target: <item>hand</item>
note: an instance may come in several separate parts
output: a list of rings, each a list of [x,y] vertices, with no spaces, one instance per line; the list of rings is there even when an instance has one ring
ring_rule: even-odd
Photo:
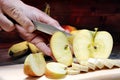
[[[28,41],[36,45],[36,47],[38,47],[43,53],[44,51],[44,54],[52,57],[52,53],[50,48],[48,47],[44,41],[45,41],[44,38],[41,37],[41,36],[34,33],[27,32],[22,26],[18,25],[16,25],[16,27],[17,29],[20,34],[20,35],[23,39]]]
[[[32,33],[30,33],[34,31],[34,26],[32,22],[30,21],[33,20],[43,22],[47,24],[51,25],[63,30],[57,21],[50,17],[48,15],[41,11],[36,8],[33,7],[23,3],[22,1],[18,0],[0,0],[0,23],[1,23],[0,25],[1,29],[2,29],[9,32],[10,31],[14,30],[15,28],[15,26],[23,39],[29,41],[33,43],[42,51],[47,55],[50,56],[52,55],[50,48],[46,45],[42,37],[37,35],[38,34]],[[16,25],[5,16],[6,15],[7,15],[13,19],[18,23],[20,24],[18,26],[18,24]]]
[[[53,19],[47,15],[43,12],[31,6],[24,4],[22,1],[18,0],[0,0],[0,23],[1,23],[0,25],[2,29],[8,32],[9,32],[15,29],[15,27],[12,21],[11,21],[4,15],[7,15],[11,17],[12,18],[23,27],[29,32],[33,32],[34,30],[34,26],[32,22],[31,21],[31,20],[35,20],[39,21],[55,26],[60,28],[60,26],[57,21]]]

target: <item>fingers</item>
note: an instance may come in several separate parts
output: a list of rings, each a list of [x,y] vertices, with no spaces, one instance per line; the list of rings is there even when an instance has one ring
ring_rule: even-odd
[[[2,31],[2,28],[0,26],[0,31]]]
[[[9,32],[15,29],[14,25],[11,21],[7,19],[7,17],[3,15],[1,11],[0,12],[0,27],[1,25],[0,31],[2,29],[8,32]]]
[[[18,3],[15,4],[10,4],[9,2],[6,1],[6,0],[3,2],[3,5],[2,8],[5,13],[15,20],[16,22],[18,22],[21,26],[23,26],[28,32],[33,32],[34,31],[34,26],[30,19],[24,15],[24,13],[22,12],[22,9],[17,6],[22,6],[23,7],[24,5],[22,5],[22,2],[20,1]],[[19,5],[17,5],[19,3]],[[20,4],[21,4],[21,5]]]
[[[38,37],[35,37],[31,42],[34,44],[42,51],[47,55],[50,56],[52,56],[50,48]]]
[[[22,38],[34,44],[36,45],[34,46],[37,46],[45,55],[52,56],[52,54],[50,48],[44,43],[42,38],[41,37],[36,35],[37,34],[27,32],[25,29],[18,25],[16,25],[16,27]]]
[[[35,35],[37,34],[34,34],[27,32],[24,28],[19,25],[15,25],[16,28],[20,34],[21,37],[25,40],[30,41],[37,36]]]

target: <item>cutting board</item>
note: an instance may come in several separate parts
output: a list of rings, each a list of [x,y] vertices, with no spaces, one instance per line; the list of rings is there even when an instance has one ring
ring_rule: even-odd
[[[7,53],[8,49],[1,49],[0,47],[0,66],[1,64],[0,69],[0,80],[52,80],[54,79],[49,79],[44,76],[38,77],[29,77],[24,74],[23,70],[23,63],[24,59],[23,57],[21,62],[21,59],[15,60],[16,61],[11,60]],[[86,73],[81,73],[77,75],[67,75],[65,78],[61,79],[56,79],[59,80],[120,80],[120,68],[115,68],[113,69],[107,69],[94,71]],[[119,53],[118,50],[120,50],[120,47],[118,47],[116,53],[117,51],[117,56],[116,54],[110,56],[112,56],[116,58],[120,58],[120,56],[118,54]],[[22,63],[22,64],[18,64],[18,63]],[[4,47],[1,45],[0,45],[0,46]],[[56,80],[55,78],[54,80]]]
[[[38,77],[29,77],[25,75],[23,71],[23,66],[25,65],[21,64],[15,64],[17,65],[2,66],[0,66],[0,80],[120,80],[120,68],[108,69],[93,71],[86,73],[81,73],[77,75],[67,75],[65,78],[61,79],[49,79],[44,76]]]

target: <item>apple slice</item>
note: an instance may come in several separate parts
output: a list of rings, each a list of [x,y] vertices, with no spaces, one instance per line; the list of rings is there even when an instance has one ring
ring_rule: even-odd
[[[88,72],[89,68],[88,66],[75,63],[72,63],[72,67],[71,68],[75,70],[78,70],[80,73],[80,71],[84,72]]]
[[[46,63],[42,53],[34,53],[36,54],[31,54],[26,57],[24,64],[24,73],[29,76],[41,76],[45,73],[45,69]]]
[[[111,61],[114,65],[115,66],[120,68],[120,59],[114,59],[112,60],[111,58]]]
[[[96,66],[94,64],[90,63],[87,61],[81,61],[81,63],[80,64],[88,67],[90,71],[91,70],[95,70],[96,68]]]
[[[73,60],[72,56],[72,52],[71,52],[69,43],[66,36],[64,36],[66,35],[61,32],[55,32],[52,36],[50,42],[50,46],[53,53],[53,55],[58,62],[61,63],[62,63],[68,66],[72,64]]]
[[[94,31],[86,30],[88,29],[83,29],[82,31],[81,29],[75,37],[73,41],[73,50],[76,57],[79,63],[80,63],[80,61],[88,60],[90,58],[108,58],[110,55],[112,50],[113,44],[113,39],[110,33],[106,31],[97,31],[97,28],[94,33]]]
[[[98,61],[104,64],[104,66],[110,69],[113,68],[114,64],[115,63],[111,63],[113,62],[109,59],[97,59]]]
[[[88,59],[88,62],[91,63],[97,67],[97,68],[102,69],[104,66],[104,64],[99,61],[98,60],[94,58],[92,58]]]
[[[48,63],[47,63],[46,67],[45,76],[52,79],[57,79],[65,77],[65,76],[67,72],[66,68],[67,70],[67,66],[63,64],[55,62],[50,62]]]
[[[72,63],[72,67],[71,68],[80,72],[81,68],[80,70],[80,64],[76,63]]]
[[[74,30],[76,31],[72,31],[69,33],[73,35],[67,37],[70,44],[73,44],[73,40],[75,36],[76,36],[79,31],[80,30]]]
[[[80,70],[73,69],[72,67],[68,68],[67,69],[67,74],[70,75],[75,75],[80,73]]]

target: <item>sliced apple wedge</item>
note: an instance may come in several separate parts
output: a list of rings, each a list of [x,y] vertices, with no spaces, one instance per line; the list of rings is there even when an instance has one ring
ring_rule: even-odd
[[[66,68],[67,70],[67,66],[63,64],[55,62],[50,62],[48,63],[47,63],[46,67],[45,76],[52,79],[57,79],[65,77],[65,76],[67,72]]]
[[[73,41],[73,50],[76,57],[79,63],[80,63],[80,61],[84,60],[88,60],[90,58],[108,58],[110,55],[112,50],[113,44],[113,39],[110,33],[106,31],[97,31],[97,29],[94,31],[92,31],[85,29],[82,30],[81,29],[75,37]]]
[[[42,53],[34,53],[36,54],[31,54],[26,57],[24,64],[24,73],[29,76],[41,76],[45,73],[45,69],[46,63]]]
[[[104,66],[110,69],[113,68],[114,64],[115,63],[111,63],[113,62],[109,59],[97,59],[98,61],[104,64]]]
[[[120,59],[113,59],[115,60],[111,60],[111,61],[114,65],[115,66],[120,68]]]
[[[96,68],[96,66],[94,64],[90,63],[87,61],[81,61],[81,63],[80,64],[88,67],[90,71],[91,70],[95,70]]]
[[[75,70],[78,70],[80,73],[80,71],[84,72],[88,72],[89,68],[87,65],[78,64],[76,63],[72,63],[72,67],[71,68]]]
[[[89,60],[88,58],[88,62],[96,66],[97,68],[102,69],[104,66],[104,64],[99,61],[98,60],[94,58],[90,58]]]
[[[73,60],[72,55],[72,53],[70,49],[69,43],[66,36],[64,36],[66,35],[61,32],[55,32],[52,36],[50,42],[50,46],[53,53],[53,55],[55,58],[59,63],[62,63],[68,66],[72,64]]]
[[[80,73],[80,70],[73,69],[72,67],[68,68],[67,69],[67,74],[70,75],[75,75]]]

